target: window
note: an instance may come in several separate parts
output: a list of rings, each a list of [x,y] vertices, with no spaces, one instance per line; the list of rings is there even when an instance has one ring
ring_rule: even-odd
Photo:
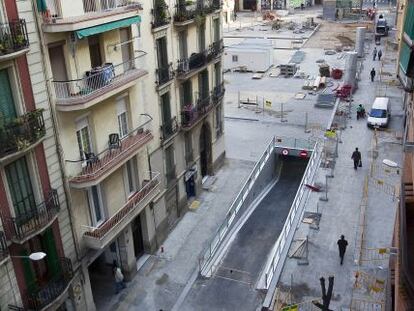
[[[214,66],[215,82],[215,86],[219,86],[221,83],[221,63],[219,62],[220,63],[216,63]]]
[[[232,61],[234,62],[238,62],[238,55],[232,55]]]
[[[117,101],[117,114],[118,122],[119,134],[121,138],[126,136],[127,135],[129,131],[128,120],[126,97],[123,97]]]
[[[178,33],[179,43],[179,56],[182,60],[183,59],[187,58],[188,54],[187,45],[187,32],[185,31],[181,31]]]
[[[175,179],[175,170],[174,151],[174,147],[175,146],[171,145],[169,147],[165,149],[166,165],[166,171],[167,183]]]
[[[92,151],[92,147],[91,143],[90,132],[87,118],[85,118],[78,122],[77,123],[77,132],[76,132],[79,151],[80,153],[80,157],[85,160],[85,153],[91,153]]]
[[[192,86],[190,78],[189,80],[186,80],[183,84],[182,82],[181,93],[181,103],[182,107],[192,105]]]
[[[213,20],[214,37],[214,42],[218,42],[220,39],[220,20],[221,19],[217,18]]]
[[[158,68],[164,68],[168,67],[168,61],[167,44],[166,37],[163,37],[156,40],[157,52]]]
[[[99,36],[95,35],[96,36],[92,36],[88,37],[89,51],[90,53],[91,67],[94,68],[102,65],[103,63],[101,55],[101,51],[99,39]]]
[[[204,51],[205,49],[205,24],[201,24],[198,29],[198,35],[199,51],[200,53]]]
[[[36,206],[34,194],[31,181],[27,162],[26,157],[23,157],[10,164],[5,167],[5,171],[14,209],[16,215],[22,215],[30,213]]]
[[[209,94],[209,83],[208,78],[209,80],[209,75],[207,70],[202,71],[204,72],[199,73],[198,80],[199,93],[200,99],[204,99],[208,98]]]
[[[138,174],[137,173],[136,163],[134,162],[134,158],[125,163],[125,184],[127,196],[128,197],[133,194],[138,190],[137,187],[138,183],[137,178]]]
[[[219,137],[222,135],[223,131],[222,113],[222,106],[220,105],[216,107],[216,136]]]
[[[192,138],[191,133],[186,133],[184,139],[185,137],[185,159],[188,165],[193,160],[192,145]]]
[[[89,191],[89,203],[91,211],[92,220],[92,224],[95,226],[99,226],[103,223],[105,218],[103,209],[102,196],[100,184],[96,186],[92,186]]]
[[[17,117],[17,114],[15,104],[13,100],[13,94],[10,82],[10,78],[9,74],[8,69],[0,70],[0,120],[5,120],[6,122],[13,119]]]

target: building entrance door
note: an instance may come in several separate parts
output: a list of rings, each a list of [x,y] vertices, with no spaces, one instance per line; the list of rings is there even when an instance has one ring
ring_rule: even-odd
[[[141,218],[139,214],[134,220],[132,223],[132,229],[134,244],[134,251],[136,259],[140,258],[144,253],[144,248],[142,231]]]

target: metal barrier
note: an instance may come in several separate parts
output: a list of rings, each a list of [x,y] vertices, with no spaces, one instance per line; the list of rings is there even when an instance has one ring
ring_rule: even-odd
[[[305,184],[310,184],[318,167],[319,167],[321,159],[322,151],[319,143],[315,143],[312,154],[296,195],[282,230],[270,254],[274,254],[265,266],[264,273],[264,284],[259,283],[259,287],[268,289],[277,268],[282,257],[282,253],[286,247],[289,247],[293,234],[290,234],[292,227],[294,230],[294,222],[297,215],[301,213],[309,195],[310,191],[305,186]]]

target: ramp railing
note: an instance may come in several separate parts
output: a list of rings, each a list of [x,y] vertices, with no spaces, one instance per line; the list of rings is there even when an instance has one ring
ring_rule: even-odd
[[[199,258],[199,271],[204,275],[208,276],[212,274],[212,268],[213,266],[204,273],[202,273],[206,268],[207,265],[221,244],[234,221],[239,211],[247,197],[259,175],[273,151],[275,144],[275,138],[272,139],[255,165],[249,176],[231,205],[227,213],[225,220],[217,230],[213,237]]]
[[[313,151],[297,192],[282,230],[271,252],[263,273],[261,278],[259,280],[258,288],[263,288],[268,289],[272,280],[276,273],[280,273],[284,260],[286,254],[291,243],[298,220],[298,218],[302,212],[310,192],[308,188],[304,185],[311,183],[316,171],[319,166],[321,161],[322,148],[317,141],[314,145]]]

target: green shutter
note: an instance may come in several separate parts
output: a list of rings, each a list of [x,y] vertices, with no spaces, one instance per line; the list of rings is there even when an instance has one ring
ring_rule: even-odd
[[[404,31],[413,41],[414,35],[414,4],[408,2],[407,10],[406,12],[404,24]]]
[[[36,206],[31,182],[27,164],[25,157],[22,157],[5,167],[5,170],[9,188],[14,208],[16,215],[21,215],[29,212],[33,210]]]
[[[27,289],[28,292],[31,293],[37,290],[37,282],[36,278],[31,262],[29,258],[22,258],[21,261],[22,261],[23,269],[24,276]],[[30,254],[25,250],[23,250],[20,254],[20,256],[24,256],[26,257]]]
[[[410,47],[404,41],[401,43],[400,56],[400,61],[399,65],[404,74],[410,77],[413,75],[413,71],[412,67],[414,66],[414,56]],[[408,3],[404,24],[404,31],[410,38],[412,41],[414,38],[414,4]]]
[[[4,70],[0,70],[0,119],[10,120],[16,118],[17,116],[10,84],[9,75],[7,69],[2,69]]]
[[[42,237],[42,249],[43,247],[45,253],[47,254],[46,259],[48,270],[49,278],[52,278],[56,276],[61,272],[60,268],[59,257],[58,255],[54,237],[52,228],[49,227],[44,233]]]

